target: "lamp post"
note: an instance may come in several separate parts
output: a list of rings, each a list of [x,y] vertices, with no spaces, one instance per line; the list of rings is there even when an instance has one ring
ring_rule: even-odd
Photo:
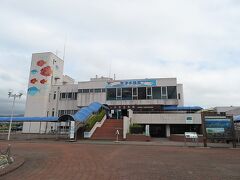
[[[9,141],[10,139],[11,130],[12,124],[13,115],[14,113],[15,101],[18,96],[19,100],[23,94],[24,93],[17,93],[15,94],[11,91],[9,91],[8,94],[9,98],[13,97],[13,101],[11,114],[10,123],[9,125],[8,136],[7,140]]]

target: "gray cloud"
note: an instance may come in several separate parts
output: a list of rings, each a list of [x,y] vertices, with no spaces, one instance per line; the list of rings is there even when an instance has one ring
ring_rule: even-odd
[[[177,77],[179,82],[184,84],[185,102],[189,105],[201,105],[205,107],[220,105],[240,105],[240,97],[238,93],[240,86],[239,81],[240,57],[240,26],[239,22],[240,14],[240,2],[232,0],[197,1],[187,0],[183,1],[173,0],[167,1],[149,0],[117,1],[113,0],[91,1],[80,0],[76,1],[52,0],[50,4],[48,0],[36,1],[24,0],[20,1],[12,0],[2,0],[0,8],[0,21],[1,25],[0,34],[0,96],[1,100],[0,110],[6,107],[4,99],[8,89],[22,90],[26,91],[32,52],[58,51],[58,55],[62,58],[64,42],[67,38],[66,45],[65,73],[79,80],[87,80],[96,74],[105,76],[116,74],[118,79],[130,78],[171,77]],[[20,109],[24,107],[23,103]]]

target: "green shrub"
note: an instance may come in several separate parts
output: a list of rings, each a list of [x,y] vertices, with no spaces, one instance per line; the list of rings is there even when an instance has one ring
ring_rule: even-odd
[[[130,133],[133,134],[143,134],[144,132],[144,126],[137,124],[132,124],[130,127]]]
[[[85,126],[85,130],[89,132],[93,127],[94,126],[96,122],[100,122],[102,120],[106,113],[105,114],[105,110],[102,110],[96,114],[92,115],[87,121]]]

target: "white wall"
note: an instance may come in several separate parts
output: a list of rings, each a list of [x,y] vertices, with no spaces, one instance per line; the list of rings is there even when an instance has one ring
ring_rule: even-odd
[[[48,105],[48,109],[50,117],[52,113],[52,110],[54,109],[56,117],[57,115],[58,117],[58,110],[77,110],[77,100],[63,99],[60,100],[60,93],[69,92],[78,92],[78,85],[76,84],[65,84],[67,85],[57,86],[58,85],[52,86],[52,90],[50,95],[50,99]],[[54,94],[56,91],[56,99],[53,99]]]
[[[132,122],[134,123],[143,124],[186,124],[186,118],[188,117],[192,117],[193,119],[193,124],[201,124],[201,115],[200,113],[196,113],[178,114],[167,114],[163,113],[165,114],[133,114]]]
[[[184,106],[184,98],[183,89],[183,85],[181,84],[177,84],[177,98],[178,98],[178,94],[180,94],[180,99],[178,99],[178,107],[179,106]]]

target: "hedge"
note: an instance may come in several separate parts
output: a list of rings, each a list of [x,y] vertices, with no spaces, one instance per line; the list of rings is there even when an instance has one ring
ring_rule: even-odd
[[[106,113],[105,110],[102,109],[99,113],[92,115],[87,121],[86,125],[85,126],[85,130],[88,132],[92,130],[90,129],[92,129],[96,122],[100,122],[102,120]]]
[[[132,124],[130,127],[130,133],[133,134],[143,134],[144,132],[144,126],[137,124]]]

